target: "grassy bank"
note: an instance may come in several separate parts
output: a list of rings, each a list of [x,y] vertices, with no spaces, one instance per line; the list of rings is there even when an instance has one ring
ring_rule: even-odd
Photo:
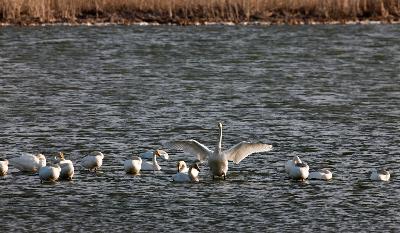
[[[170,23],[182,25],[193,24],[203,24],[207,22],[265,22],[276,24],[322,23],[356,21],[370,20],[386,22],[400,22],[400,0],[0,0],[0,23],[27,25],[46,23],[117,23],[126,24],[144,22],[165,24]]]

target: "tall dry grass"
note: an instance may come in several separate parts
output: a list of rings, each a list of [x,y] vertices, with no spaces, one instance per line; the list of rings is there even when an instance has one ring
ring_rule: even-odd
[[[400,19],[400,0],[0,0],[0,21],[15,22],[25,21],[52,22],[73,22],[77,20],[89,19],[111,21],[115,19],[124,19],[132,21],[158,21],[162,22],[191,21],[231,21],[235,22],[246,21],[270,21],[276,19],[287,21],[291,19],[312,19],[322,21],[358,19]]]

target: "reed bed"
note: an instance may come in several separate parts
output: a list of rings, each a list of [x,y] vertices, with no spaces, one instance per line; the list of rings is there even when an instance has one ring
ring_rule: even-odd
[[[0,22],[15,24],[54,23],[85,23],[89,22],[98,23],[104,22],[117,23],[153,22],[158,23],[189,24],[202,24],[208,22],[262,22],[294,24],[299,23],[310,23],[315,22],[326,23],[334,21],[344,22],[348,21],[373,20],[388,22],[399,21],[400,17],[400,0],[0,0]]]

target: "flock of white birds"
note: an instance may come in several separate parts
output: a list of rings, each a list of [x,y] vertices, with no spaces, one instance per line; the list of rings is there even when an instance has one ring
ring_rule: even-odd
[[[184,161],[178,161],[177,166],[177,173],[173,175],[172,181],[177,182],[198,182],[200,170],[199,165],[206,161],[209,167],[212,178],[219,177],[226,179],[228,168],[228,162],[233,161],[236,165],[249,155],[255,153],[267,152],[272,149],[272,145],[261,143],[257,143],[241,142],[227,150],[222,150],[222,124],[219,122],[219,139],[213,152],[204,145],[195,140],[185,140],[169,142],[165,144],[166,148],[181,150],[192,155],[196,156],[196,161],[188,167]],[[72,161],[65,159],[63,152],[59,152],[55,157],[52,165],[46,165],[46,157],[42,154],[23,154],[19,157],[13,158],[9,161],[4,159],[0,160],[0,176],[7,175],[9,162],[14,167],[22,172],[38,173],[41,182],[54,182],[58,180],[71,180],[74,175],[74,166]],[[157,161],[157,156],[166,160],[170,159],[168,153],[163,150],[150,150],[138,156],[134,156],[123,163],[125,172],[131,174],[139,175],[141,171],[159,171],[161,168]],[[292,160],[287,161],[285,165],[285,170],[289,178],[297,180],[315,179],[326,180],[332,179],[332,172],[327,169],[323,169],[315,172],[309,172],[309,167],[306,163],[302,162],[298,156],[294,156]],[[104,155],[100,152],[96,151],[81,160],[79,164],[85,169],[95,172],[102,166]],[[390,173],[384,169],[378,170],[375,169],[371,172],[370,179],[376,181],[388,181],[390,178]]]

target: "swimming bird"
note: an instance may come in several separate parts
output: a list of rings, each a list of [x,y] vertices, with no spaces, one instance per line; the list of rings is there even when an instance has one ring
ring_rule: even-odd
[[[46,166],[46,159],[44,155],[39,153],[40,154],[35,155],[27,153],[25,153],[18,157],[10,159],[10,164],[12,165],[19,170],[23,172],[30,172],[34,173],[38,172],[40,168]]]
[[[374,181],[389,181],[390,177],[390,175],[389,171],[388,171],[384,169],[376,170],[378,169],[373,169],[370,176],[370,179]]]
[[[72,180],[72,178],[74,175],[74,168],[73,164],[71,160],[66,160],[63,152],[59,152],[57,156],[56,157],[58,163],[61,168],[60,176],[59,179],[68,180]]]
[[[199,175],[200,170],[197,163],[193,163],[189,168],[187,172],[181,171],[183,170],[179,170],[181,166],[179,164],[181,162],[185,162],[183,161],[179,161],[177,166],[178,166],[178,171],[172,178],[174,182],[199,182],[198,173]]]
[[[137,156],[133,156],[132,159],[124,161],[124,169],[126,173],[135,174],[139,174],[141,169],[142,164],[142,160],[141,158]]]
[[[181,160],[182,161],[178,161],[177,166],[178,173],[179,172],[187,173],[189,170],[189,169],[186,164],[185,161]]]
[[[215,176],[225,178],[228,170],[228,161],[232,161],[237,164],[249,155],[253,153],[264,152],[270,151],[272,149],[272,145],[265,144],[261,143],[251,143],[243,141],[237,144],[228,150],[222,151],[222,123],[218,123],[219,131],[219,139],[216,146],[214,151],[211,150],[204,145],[195,140],[186,140],[169,142],[165,143],[167,147],[174,149],[182,150],[185,152],[190,153],[196,155],[197,159],[202,162],[208,159],[208,164],[213,180]]]
[[[285,165],[285,169],[290,178],[298,180],[304,180],[308,178],[309,174],[309,167],[306,163],[302,162],[298,156],[293,156],[295,157],[291,160],[287,161],[287,162]]]
[[[151,159],[153,158],[154,150],[149,150],[145,152],[140,154],[140,157],[143,159]],[[169,160],[169,156],[167,152],[163,150],[158,150],[158,154],[159,153],[161,158],[165,160]]]
[[[292,167],[297,163],[302,163],[302,162],[298,156],[294,156],[292,160],[288,160],[285,165],[285,169],[286,173],[288,173],[289,174]]]
[[[327,169],[321,169],[321,170],[314,172],[310,172],[308,178],[311,179],[328,180],[332,179],[332,172]]]
[[[82,166],[90,171],[94,171],[95,172],[102,166],[102,162],[104,157],[103,153],[99,152],[100,151],[96,151],[89,155],[87,156],[82,159],[81,164]]]
[[[161,169],[161,168],[158,163],[156,159],[156,157],[159,157],[160,155],[159,151],[157,150],[153,151],[152,162],[147,162],[149,161],[143,162],[142,162],[141,166],[141,170],[146,171],[160,171]]]
[[[44,181],[53,182],[57,181],[60,175],[61,169],[61,167],[58,164],[54,165],[41,167],[39,171],[39,176],[42,184]]]
[[[8,167],[9,161],[4,159],[0,159],[0,176],[2,176],[6,175],[8,171]]]

